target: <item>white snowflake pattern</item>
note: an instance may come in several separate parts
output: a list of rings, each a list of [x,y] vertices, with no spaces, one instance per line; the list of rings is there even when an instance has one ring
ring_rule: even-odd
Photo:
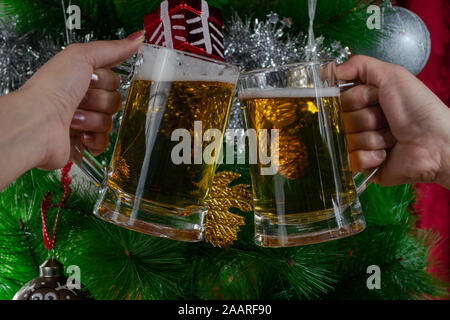
[[[199,22],[201,23],[201,27],[189,31],[189,35],[202,34],[202,38],[190,45],[197,46],[204,45],[207,54],[214,54],[223,58],[223,53],[224,48],[223,39],[223,34],[209,19],[210,16],[209,7],[206,1],[202,0],[201,3],[201,16],[186,20],[186,24],[191,25]],[[185,26],[180,24],[183,19],[185,19],[185,15],[179,13],[169,16],[169,4],[168,0],[164,0],[160,6],[160,17],[161,21],[152,34],[149,39],[150,43],[167,47],[174,48],[172,37],[183,42],[188,41],[185,37],[178,35],[173,36],[172,30],[186,30]]]

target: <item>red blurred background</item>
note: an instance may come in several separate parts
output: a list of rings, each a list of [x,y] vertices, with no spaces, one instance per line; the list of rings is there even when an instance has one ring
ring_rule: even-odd
[[[450,106],[450,45],[450,0],[398,0],[391,3],[407,8],[417,14],[426,24],[431,36],[431,52],[429,60],[426,66],[418,76],[447,106]],[[419,227],[426,229],[431,228],[439,232],[442,237],[442,241],[432,253],[437,262],[430,268],[430,272],[447,281],[450,281],[450,191],[436,184],[425,183],[415,184],[417,192],[417,202],[415,206],[416,214],[420,216]]]

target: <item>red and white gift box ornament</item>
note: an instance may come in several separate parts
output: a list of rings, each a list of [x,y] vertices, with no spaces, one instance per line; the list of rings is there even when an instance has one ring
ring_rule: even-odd
[[[144,17],[144,27],[146,31],[148,43],[194,53],[223,61],[224,60],[223,27],[223,18],[220,10],[211,6],[204,0],[165,0],[153,11]]]

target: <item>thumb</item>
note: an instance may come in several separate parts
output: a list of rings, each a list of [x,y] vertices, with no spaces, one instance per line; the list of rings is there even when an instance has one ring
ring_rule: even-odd
[[[122,40],[102,41],[95,41],[90,43],[82,44],[81,43],[83,55],[89,64],[95,69],[112,66],[116,65],[129,58],[135,54],[145,38],[145,31],[141,30]]]

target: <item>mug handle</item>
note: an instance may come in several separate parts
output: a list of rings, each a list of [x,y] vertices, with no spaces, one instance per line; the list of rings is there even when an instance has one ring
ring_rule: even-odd
[[[367,176],[365,176],[365,174],[361,172],[356,173],[353,177],[355,183],[357,196],[358,195],[359,195],[370,185],[378,171],[379,171],[380,167],[373,168]]]
[[[77,132],[76,136],[72,138],[73,144],[71,147],[71,154],[70,158],[91,180],[96,186],[100,186],[105,181],[107,174],[107,166],[102,165],[94,156],[87,151],[81,140],[81,136],[82,132]],[[133,69],[134,64],[126,61],[121,64],[110,69],[121,76],[127,77],[128,80],[130,80],[134,70]]]
[[[72,137],[73,144],[71,147],[71,160],[80,168],[83,173],[87,175],[96,186],[100,186],[104,182],[106,178],[106,171],[107,167],[102,165],[94,156],[87,151],[81,140],[81,136],[82,132],[79,132],[76,137]]]
[[[377,172],[379,171],[380,167],[375,167],[377,168],[372,169],[366,177],[365,174],[361,172],[356,173],[353,177],[356,187],[356,191],[359,196],[368,186],[369,186]],[[342,92],[343,91],[344,91],[362,83],[360,82],[356,82],[338,81],[338,85]]]

